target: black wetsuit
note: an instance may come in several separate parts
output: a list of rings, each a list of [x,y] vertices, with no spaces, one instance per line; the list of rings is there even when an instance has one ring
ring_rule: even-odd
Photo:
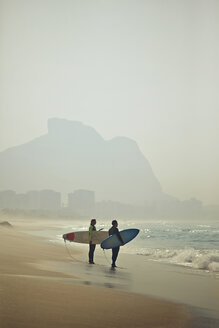
[[[116,264],[115,263],[118,256],[118,255],[120,248],[119,246],[117,247],[112,248],[112,267],[116,267]],[[120,235],[118,228],[114,226],[112,226],[109,230],[109,235],[111,235],[115,234],[119,237],[118,238],[122,243],[123,245],[123,241]]]

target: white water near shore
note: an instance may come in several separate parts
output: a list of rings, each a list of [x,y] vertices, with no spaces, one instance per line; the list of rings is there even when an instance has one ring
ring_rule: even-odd
[[[140,229],[139,235],[130,243],[121,248],[121,253],[141,255],[152,261],[178,265],[193,269],[197,269],[202,271],[219,273],[219,221],[211,221],[206,224],[198,222],[154,221],[136,221],[132,222],[126,221],[120,221],[119,226],[120,230],[134,227]],[[57,232],[53,230],[49,231],[36,231],[33,233],[49,238],[53,242],[63,242],[62,234],[71,231],[83,231],[88,230],[89,223],[75,221],[70,223],[66,221],[61,224],[57,224]],[[96,228],[109,229],[110,225],[99,220]],[[79,246],[75,244],[75,247]]]
[[[206,270],[204,271],[219,273],[219,221],[212,221],[207,223],[199,222],[155,221],[149,221],[120,221],[119,226],[120,230],[131,228],[136,228],[140,229],[139,236],[130,243],[121,248],[121,253],[142,255],[153,261],[163,262],[167,264],[174,264],[187,267],[193,269]],[[56,239],[62,240],[62,233],[72,231],[83,230],[87,230],[88,228],[87,224],[76,222],[75,223],[60,226],[61,234],[56,235]],[[103,228],[104,230],[108,230],[110,226],[109,224],[99,222],[98,228]]]

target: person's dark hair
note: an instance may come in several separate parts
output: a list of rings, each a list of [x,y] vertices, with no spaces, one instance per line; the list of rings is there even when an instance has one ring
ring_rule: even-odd
[[[116,220],[113,220],[112,223],[112,225],[114,225],[118,223]]]
[[[91,222],[91,224],[95,222],[96,224],[96,219],[92,219]]]

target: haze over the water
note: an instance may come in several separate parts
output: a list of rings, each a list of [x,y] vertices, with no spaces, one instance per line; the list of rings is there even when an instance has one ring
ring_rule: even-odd
[[[195,197],[207,204],[212,203],[219,204],[219,149],[218,145],[219,129],[218,95],[219,57],[219,4],[218,0],[171,1],[155,0],[147,1],[113,1],[89,0],[85,1],[31,0],[2,0],[0,11],[1,29],[0,42],[1,46],[0,79],[2,93],[0,100],[0,151],[25,142],[46,133],[48,117],[59,117],[82,122],[93,127],[107,140],[117,136],[126,136],[135,140],[150,163],[164,191],[181,199]]]

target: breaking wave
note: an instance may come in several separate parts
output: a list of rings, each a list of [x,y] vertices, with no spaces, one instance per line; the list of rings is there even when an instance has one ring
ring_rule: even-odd
[[[219,251],[213,250],[215,251],[203,250],[196,250],[192,248],[187,249],[179,249],[175,250],[171,249],[148,249],[136,250],[136,254],[147,256],[149,259],[169,263],[185,266],[197,269],[206,270],[213,272],[219,272]]]

